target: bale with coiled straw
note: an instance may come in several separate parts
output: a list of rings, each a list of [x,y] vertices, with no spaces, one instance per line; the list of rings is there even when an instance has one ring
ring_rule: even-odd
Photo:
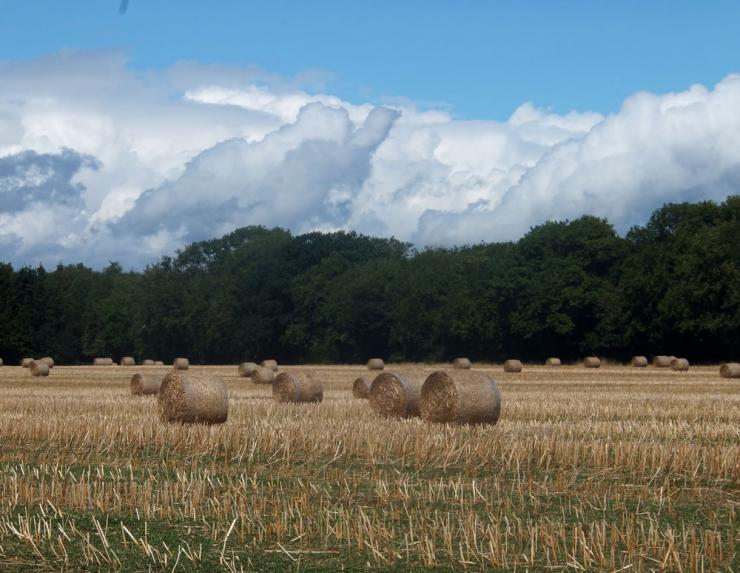
[[[468,424],[496,424],[500,416],[501,408],[501,397],[496,381],[485,373],[473,371],[436,371],[429,375],[423,385],[421,393],[421,415],[424,420],[430,422]]]
[[[44,377],[49,376],[50,369],[48,365],[44,362],[40,360],[33,360],[29,366],[31,376],[38,377]]]
[[[228,394],[226,386],[221,378],[195,376],[184,371],[173,369],[167,373],[162,382],[158,398],[160,417],[163,422],[217,424],[226,422],[228,415]]]
[[[252,374],[251,378],[253,383],[258,384],[272,384],[275,379],[275,372],[273,369],[264,367],[258,367]]]
[[[371,386],[375,376],[372,374],[363,374],[356,378],[353,383],[353,388],[352,390],[354,398],[363,399],[368,399]]]
[[[504,362],[503,367],[504,371],[508,373],[518,373],[522,371],[523,366],[521,361],[516,359],[509,359]]]
[[[634,367],[642,368],[647,367],[648,363],[647,357],[643,356],[634,356],[631,360],[631,366]]]
[[[154,366],[155,364],[154,360],[150,359],[145,359],[142,364],[144,366]]]
[[[556,357],[550,357],[546,360],[545,365],[551,367],[558,367],[562,365],[561,359],[560,359]]]
[[[373,358],[368,360],[367,365],[368,370],[379,371],[384,370],[384,361],[379,358]]]
[[[93,364],[95,366],[112,366],[114,365],[114,361],[110,358],[105,358],[99,357],[94,359]]]
[[[261,366],[264,368],[268,368],[273,370],[273,372],[277,372],[278,370],[278,363],[276,360],[272,359],[268,359],[261,362]]]
[[[378,375],[372,383],[369,395],[370,406],[378,413],[387,417],[408,417],[419,416],[420,412],[419,407],[422,386],[426,378],[426,374],[422,371],[410,371],[404,372],[384,371]]]
[[[723,378],[740,378],[740,363],[727,363],[720,366],[720,376]]]
[[[21,361],[21,366],[24,368],[29,368],[31,364],[34,360],[33,358],[23,358]]]
[[[256,363],[252,362],[244,362],[238,365],[238,375],[241,377],[245,377],[250,378],[253,374],[259,367]]]
[[[273,399],[279,402],[304,403],[321,402],[323,398],[323,389],[320,379],[310,373],[304,372],[282,372],[276,377],[272,387]]]
[[[186,358],[181,358],[176,358],[173,363],[173,368],[176,370],[188,370],[189,368],[189,360]]]
[[[120,365],[123,366],[134,366],[137,364],[136,363],[134,358],[130,356],[126,356],[121,359]]]
[[[659,368],[666,368],[670,367],[673,357],[668,356],[664,355],[659,355],[654,357],[653,362],[653,366]]]
[[[689,370],[689,361],[684,358],[674,358],[671,362],[671,369],[675,371],[682,371],[684,372]]]
[[[49,368],[50,369],[54,368],[55,363],[53,359],[52,358],[47,356],[40,359],[40,361],[44,362]]]
[[[601,360],[597,357],[591,356],[590,357],[586,357],[584,360],[584,367],[587,368],[600,368],[601,364]]]
[[[162,384],[163,376],[137,373],[132,376],[130,383],[131,394],[136,395],[150,395],[159,393]]]
[[[468,358],[464,357],[458,357],[453,360],[452,364],[454,369],[461,369],[466,370],[472,368],[472,363]]]

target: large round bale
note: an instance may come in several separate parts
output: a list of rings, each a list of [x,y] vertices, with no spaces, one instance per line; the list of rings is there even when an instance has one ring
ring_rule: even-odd
[[[727,363],[720,366],[720,376],[723,378],[740,378],[740,363]]]
[[[46,363],[50,370],[54,367],[55,363],[53,359],[53,358],[47,356],[40,359],[42,362]]]
[[[155,360],[154,363],[155,366],[164,366],[164,362],[160,360]]]
[[[250,378],[253,374],[259,367],[256,363],[252,362],[244,362],[238,365],[238,375],[241,377],[245,377]]]
[[[385,365],[383,359],[377,358],[370,358],[367,363],[367,369],[374,371],[380,371],[384,370]]]
[[[136,364],[135,360],[134,358],[130,356],[126,356],[121,359],[120,364],[122,366],[135,366]]]
[[[217,424],[226,422],[228,415],[228,390],[222,379],[213,377],[196,376],[186,372],[173,369],[167,373],[162,381],[158,398],[160,417],[163,422]]]
[[[307,372],[282,372],[276,377],[272,387],[273,399],[279,402],[302,403],[306,403],[321,402],[323,398],[323,390],[321,382],[319,378]]]
[[[186,358],[179,357],[181,358],[176,358],[173,363],[173,368],[176,370],[188,370],[189,368],[189,360]]]
[[[671,369],[675,371],[689,371],[689,361],[684,358],[674,358],[671,362]]]
[[[545,365],[549,367],[558,367],[562,365],[561,359],[560,359],[556,357],[550,357],[546,359]]]
[[[671,363],[672,357],[664,355],[658,355],[653,358],[653,366],[659,368],[666,368],[670,367]]]
[[[516,359],[509,359],[504,362],[503,367],[504,371],[508,373],[518,373],[522,371],[523,366],[521,361]]]
[[[647,357],[643,356],[635,356],[631,359],[631,363],[630,361],[632,367],[642,368],[647,367],[648,363],[648,361]]]
[[[29,366],[30,374],[35,377],[44,377],[49,376],[50,369],[48,365],[41,360],[33,360]]]
[[[378,413],[387,417],[411,417],[420,415],[420,403],[421,389],[426,377],[425,372],[416,370],[403,372],[391,371],[384,371],[375,378],[370,388],[369,399],[371,407]]]
[[[473,371],[436,371],[429,375],[423,385],[421,393],[421,415],[424,420],[430,422],[468,424],[496,424],[499,419],[501,410],[501,396],[495,380],[485,373]]]
[[[22,358],[21,363],[20,363],[23,368],[29,368],[31,364],[34,360],[33,358]]]
[[[136,395],[147,395],[158,394],[163,380],[162,376],[147,374],[137,373],[132,376],[130,383],[131,394]]]
[[[275,372],[272,368],[262,367],[258,367],[252,374],[251,378],[253,383],[258,384],[272,384],[275,379]]]
[[[354,398],[363,399],[368,399],[371,386],[375,376],[372,374],[362,374],[355,379],[353,383],[353,388],[352,390]]]
[[[276,360],[272,359],[262,360],[261,365],[264,368],[268,368],[276,372],[278,371],[278,363]]]
[[[114,360],[113,362],[112,358],[108,358],[98,357],[93,360],[93,365],[96,366],[110,366],[114,365]]]
[[[601,364],[601,362],[599,358],[594,356],[590,356],[585,358],[583,363],[585,368],[600,368]]]
[[[459,369],[468,370],[472,368],[472,363],[468,358],[464,357],[458,357],[453,360],[452,364],[454,369]]]
[[[155,365],[155,361],[151,359],[145,359],[142,363],[143,366],[153,366]]]

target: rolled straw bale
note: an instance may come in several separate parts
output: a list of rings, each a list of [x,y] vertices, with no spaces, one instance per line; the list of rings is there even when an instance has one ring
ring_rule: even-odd
[[[634,356],[631,360],[631,366],[634,367],[642,368],[647,367],[648,363],[648,359],[644,356]]]
[[[662,368],[666,368],[670,367],[672,357],[664,355],[659,355],[654,357],[653,362],[654,367]]]
[[[132,376],[130,383],[131,394],[136,395],[145,395],[158,394],[163,380],[163,376],[159,375],[137,373]]]
[[[671,361],[671,369],[675,371],[689,371],[689,361],[684,358],[676,358]]]
[[[30,374],[35,377],[44,377],[49,376],[49,372],[50,370],[48,364],[40,360],[33,360],[29,366]]]
[[[589,356],[584,359],[584,367],[589,368],[599,368],[601,364],[600,358],[592,356]]]
[[[421,395],[421,415],[424,421],[446,423],[496,424],[499,419],[501,410],[501,396],[495,380],[485,373],[474,371],[436,371],[429,375],[423,385]]]
[[[130,356],[122,357],[121,362],[120,361],[121,366],[134,366],[137,364],[136,363],[134,358]]]
[[[164,366],[164,362],[160,360],[155,360],[154,363],[155,366]]]
[[[244,362],[238,365],[238,375],[241,377],[247,377],[247,378],[251,377],[255,370],[260,367],[256,363],[252,362]]]
[[[0,358],[0,366],[3,366],[4,364],[3,359]]]
[[[421,370],[401,372],[393,371],[384,371],[377,376],[372,383],[370,390],[369,399],[371,407],[380,414],[387,417],[405,417],[420,416],[420,404],[421,388],[426,378],[426,374]]]
[[[28,368],[33,361],[35,359],[31,358],[23,358],[21,361],[21,366],[24,368]]]
[[[167,373],[162,381],[158,398],[160,417],[163,422],[217,424],[226,422],[228,415],[228,393],[227,388],[222,379],[214,377],[197,376],[180,370],[172,370]]]
[[[375,376],[369,373],[367,374],[363,374],[356,378],[353,383],[353,397],[360,399],[368,399],[371,386]]]
[[[304,403],[321,402],[323,398],[323,390],[321,381],[318,377],[306,372],[282,372],[276,377],[272,387],[273,399],[279,402]]]
[[[465,357],[458,357],[453,360],[452,364],[454,369],[471,369],[472,365],[471,361]]]
[[[548,366],[553,367],[557,367],[562,365],[561,359],[560,359],[556,357],[550,357],[546,360],[545,365]]]
[[[153,366],[155,365],[155,361],[151,359],[145,359],[142,364],[144,366]]]
[[[720,368],[720,376],[723,378],[740,378],[740,363],[725,363]]]
[[[380,371],[384,370],[385,365],[383,359],[377,358],[372,358],[368,360],[367,365],[368,370],[376,371]]]
[[[252,374],[251,378],[253,383],[258,384],[272,384],[275,379],[275,372],[272,368],[262,367],[258,367]]]
[[[186,358],[176,358],[173,363],[173,368],[176,370],[188,370],[189,368],[189,360]]]
[[[112,358],[104,358],[100,357],[94,359],[93,364],[95,366],[110,366],[114,365]]]
[[[269,360],[263,360],[260,365],[264,368],[268,368],[273,370],[273,372],[277,372],[278,370],[278,364],[276,360],[272,359],[267,359]]]
[[[47,356],[40,359],[40,361],[46,363],[50,370],[53,368],[55,364],[54,360],[50,357]]]
[[[520,360],[514,359],[509,359],[504,362],[503,367],[504,371],[510,373],[518,373],[522,371],[523,366]]]

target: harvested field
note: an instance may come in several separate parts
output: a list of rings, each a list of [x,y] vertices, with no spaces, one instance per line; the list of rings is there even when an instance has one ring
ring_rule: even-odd
[[[188,375],[223,378],[229,390],[228,422],[214,426],[160,423],[156,399],[130,395],[131,368],[55,366],[47,378],[33,378],[19,366],[3,366],[0,380],[0,570],[308,571],[345,570],[414,571],[740,571],[738,516],[740,457],[740,382],[718,376],[718,366],[692,366],[688,372],[604,364],[598,369],[526,365],[520,374],[505,374],[501,366],[474,365],[497,380],[503,402],[498,425],[434,425],[419,419],[380,418],[365,400],[353,399],[352,386],[367,366],[309,366],[323,384],[323,401],[310,407],[273,401],[271,385],[246,384],[234,365],[214,367],[191,366]],[[388,365],[388,369],[451,369],[449,365]],[[148,367],[147,375],[167,374],[169,367]],[[281,365],[281,372],[300,372],[301,368]]]

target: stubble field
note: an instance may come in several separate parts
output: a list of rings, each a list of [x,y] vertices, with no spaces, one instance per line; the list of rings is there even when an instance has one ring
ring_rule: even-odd
[[[38,380],[19,367],[0,367],[0,570],[251,571],[480,570],[523,571],[740,571],[740,530],[736,516],[740,499],[740,380],[720,379],[717,367],[693,367],[687,373],[606,365],[600,369],[528,367],[520,374],[506,374],[498,365],[477,365],[497,378],[502,394],[502,416],[497,426],[433,426],[418,420],[387,420],[376,417],[365,400],[352,399],[351,383],[365,368],[348,366],[301,367],[315,371],[325,384],[322,404],[290,405],[273,403],[270,386],[256,386],[237,376],[237,367],[190,367],[195,372],[224,377],[230,392],[229,421],[220,427],[167,425],[159,422],[156,398],[130,396],[129,381],[134,372],[166,373],[163,367],[54,367],[49,378]]]

